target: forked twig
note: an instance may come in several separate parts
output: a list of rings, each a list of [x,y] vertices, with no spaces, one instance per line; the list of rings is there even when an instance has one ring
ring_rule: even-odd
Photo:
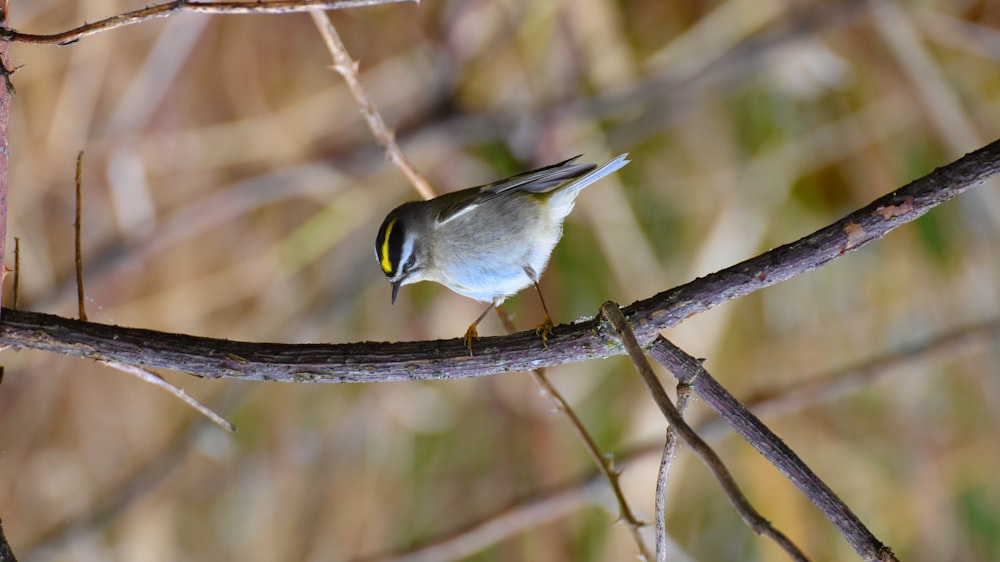
[[[860,556],[865,560],[894,561],[896,557],[890,548],[879,541],[844,502],[775,434],[735,398],[707,372],[701,362],[686,353],[660,335],[648,347],[650,355],[669,370],[683,383],[690,385],[706,403],[730,424],[740,435],[788,478],[838,529]]]
[[[651,367],[632,330],[617,304],[608,302],[601,306],[601,315],[611,324],[630,358],[643,379],[654,400],[669,423],[704,462],[713,473],[737,512],[748,526],[756,533],[771,538],[795,560],[802,561],[808,560],[798,547],[761,515],[756,510],[742,493],[728,469],[711,447],[688,425],[670,399]]]

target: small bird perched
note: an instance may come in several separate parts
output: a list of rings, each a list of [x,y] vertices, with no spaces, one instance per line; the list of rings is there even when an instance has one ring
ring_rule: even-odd
[[[552,330],[552,322],[537,282],[562,234],[563,220],[570,213],[581,190],[629,163],[627,152],[598,167],[593,164],[573,164],[581,156],[492,183],[442,195],[429,200],[408,202],[391,211],[382,223],[375,241],[376,258],[392,288],[392,300],[394,304],[400,286],[425,280],[440,283],[455,292],[490,305],[467,330],[464,340],[471,355],[473,339],[478,338],[476,327],[494,307],[529,285],[534,285],[542,303],[546,319],[537,329],[544,342]]]

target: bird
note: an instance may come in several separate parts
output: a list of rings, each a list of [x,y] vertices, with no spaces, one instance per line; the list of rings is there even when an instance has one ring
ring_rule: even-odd
[[[392,288],[391,301],[394,305],[401,286],[423,281],[436,282],[464,296],[490,305],[469,327],[463,340],[471,356],[473,341],[478,338],[477,326],[491,310],[526,287],[534,286],[543,307],[544,321],[536,328],[544,344],[554,328],[538,282],[562,234],[564,221],[573,208],[577,197],[584,188],[630,163],[626,152],[601,165],[575,163],[582,155],[491,183],[444,194],[428,200],[407,202],[389,212],[380,226],[375,241],[376,260]]]

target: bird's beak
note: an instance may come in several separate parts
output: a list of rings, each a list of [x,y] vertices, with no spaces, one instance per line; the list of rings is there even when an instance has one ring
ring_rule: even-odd
[[[401,280],[398,280],[391,283],[392,286],[391,303],[394,304],[401,284]]]

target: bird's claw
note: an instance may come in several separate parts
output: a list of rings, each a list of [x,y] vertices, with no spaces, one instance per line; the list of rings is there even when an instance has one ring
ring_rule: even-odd
[[[552,333],[554,325],[550,317],[546,314],[544,321],[536,327],[536,332],[542,340],[543,347],[547,349],[547,339]]]
[[[465,345],[469,352],[469,356],[472,357],[473,355],[472,348],[472,344],[474,340],[478,339],[478,334],[477,329],[475,324],[470,326],[463,337],[463,341]]]

